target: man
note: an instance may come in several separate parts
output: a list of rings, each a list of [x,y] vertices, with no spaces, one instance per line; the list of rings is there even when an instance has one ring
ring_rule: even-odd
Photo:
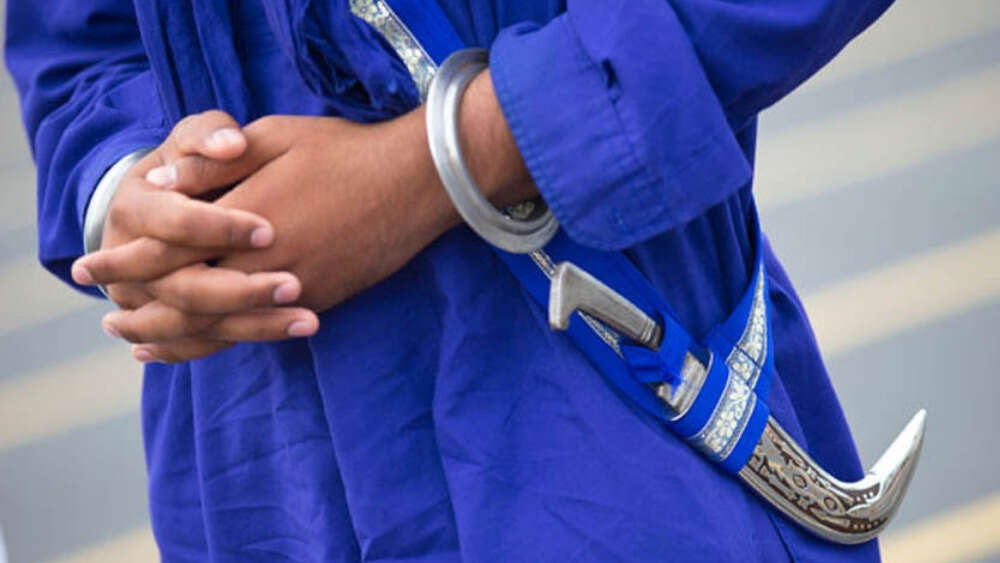
[[[394,50],[393,38],[407,29],[383,27],[388,10],[381,0],[256,2],[92,0],[9,4],[6,58],[23,96],[24,117],[38,165],[41,261],[56,274],[93,294],[100,283],[122,310],[105,317],[104,330],[137,343],[132,354],[146,363],[143,415],[154,529],[164,560],[419,560],[423,561],[676,560],[874,560],[876,542],[846,548],[813,537],[781,517],[616,391],[567,338],[549,331],[542,313],[485,243],[459,224],[428,153],[417,75]],[[490,69],[477,77],[462,103],[461,136],[474,177],[497,206],[541,194],[571,238],[585,247],[623,252],[665,299],[689,333],[701,338],[729,314],[751,282],[759,253],[767,271],[775,358],[769,410],[814,457],[842,479],[859,477],[858,460],[801,306],[766,241],[757,246],[751,183],[756,115],[806,79],[889,6],[888,0],[645,0],[593,1],[392,2],[413,19],[444,13],[436,30],[491,49]],[[100,251],[80,259],[95,188],[113,176],[125,167],[102,228]]]

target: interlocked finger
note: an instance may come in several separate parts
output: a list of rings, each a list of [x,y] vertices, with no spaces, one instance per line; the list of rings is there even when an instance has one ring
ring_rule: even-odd
[[[122,192],[116,197],[109,210],[108,220],[117,229],[140,236],[150,236],[164,241],[187,246],[224,249],[244,249],[267,247],[273,242],[274,232],[272,225],[263,217],[243,210],[222,208],[203,201],[195,200],[174,191],[160,189],[151,186],[147,189],[135,189]]]
[[[181,267],[202,262],[213,257],[215,253],[208,250],[171,245],[155,238],[143,237],[121,245],[91,253],[77,260],[73,265],[72,274],[75,281],[84,285],[100,284],[105,285],[133,282],[144,282],[156,279]]]
[[[232,346],[232,342],[209,340],[191,339],[165,343],[145,344],[132,346],[132,354],[135,359],[144,363],[152,362],[173,363],[192,360],[205,357]]]
[[[258,341],[268,341],[311,336],[318,330],[319,320],[315,313],[308,309],[289,307],[285,308],[274,308],[226,315],[213,326],[209,334],[214,339],[245,342]]]
[[[136,309],[155,299],[154,297],[147,292],[144,284],[134,283],[118,283],[109,285],[105,288],[109,298],[120,308],[129,310]]]
[[[153,301],[133,311],[119,311],[108,313],[102,321],[105,331],[133,343],[162,343],[182,340],[199,339],[225,341],[270,341],[311,335],[318,329],[318,319],[314,312],[301,308],[272,308],[226,315],[196,315],[179,310],[158,301]]]
[[[201,338],[211,330],[212,325],[221,319],[216,315],[197,315],[184,312],[157,301],[151,301],[135,310],[121,310],[106,314],[102,320],[102,325],[106,333],[133,343],[169,341],[192,338]]]
[[[248,274],[241,271],[198,264],[176,270],[152,282],[148,286],[150,292],[161,302],[186,312],[200,314],[223,314],[264,308],[291,303],[297,299],[301,292],[301,285],[294,275],[284,272],[261,272]]]

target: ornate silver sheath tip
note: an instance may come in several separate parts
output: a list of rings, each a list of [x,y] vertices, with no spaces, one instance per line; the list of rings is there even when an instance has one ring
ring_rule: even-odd
[[[887,526],[899,506],[914,472],[922,445],[925,428],[926,410],[920,410],[910,421],[886,451],[861,480],[848,483],[838,480],[823,469],[771,418],[748,463],[738,475],[761,496],[788,517],[816,535],[837,543],[854,544],[865,542],[878,535]]]
[[[861,480],[854,482],[843,482],[834,477],[807,454],[771,416],[747,463],[738,473],[738,477],[768,503],[803,528],[825,539],[842,544],[856,544],[870,540],[884,529],[898,509],[915,469],[923,441],[926,413],[922,409],[911,420],[882,456]],[[556,266],[550,289],[549,322],[552,330],[567,330],[572,314],[579,310],[596,318],[643,345],[655,350],[659,348],[662,330],[651,317],[615,291],[575,265],[564,262]],[[707,369],[693,355],[687,354],[681,380],[675,391],[662,384],[656,393],[672,412],[675,420],[681,416],[700,391]]]

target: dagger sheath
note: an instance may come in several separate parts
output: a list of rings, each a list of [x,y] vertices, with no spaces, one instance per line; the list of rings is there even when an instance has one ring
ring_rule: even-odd
[[[736,476],[767,503],[803,528],[830,541],[845,544],[863,543],[878,535],[888,524],[900,505],[918,460],[924,434],[926,412],[922,410],[915,415],[882,456],[861,480],[846,483],[827,473],[770,415],[746,463],[736,471]],[[651,351],[659,351],[664,332],[657,322],[628,300],[583,270],[567,261],[556,266],[551,280],[549,304],[549,323],[554,330],[567,330],[573,312],[579,311],[600,320]],[[711,367],[704,364],[693,354],[686,353],[677,383],[655,385],[655,391],[674,420],[682,418],[700,395]],[[695,444],[704,451],[703,444]]]

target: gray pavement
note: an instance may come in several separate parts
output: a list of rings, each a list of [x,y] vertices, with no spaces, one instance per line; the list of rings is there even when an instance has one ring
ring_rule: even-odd
[[[939,555],[925,553],[926,560],[1000,561],[1000,510],[984,523],[952,516],[1000,492],[1000,417],[995,409],[1000,388],[994,378],[999,361],[1000,292],[991,278],[963,303],[974,304],[902,322],[901,328],[828,355],[827,362],[864,461],[871,464],[917,408],[928,407],[929,421],[923,460],[889,537],[901,538],[887,553],[914,553],[903,548],[917,546],[920,524],[932,518],[950,518],[978,534],[965,542],[984,546],[964,556],[944,541]],[[853,283],[900,261],[918,261],[929,253],[1000,229],[1000,134],[986,128],[1000,115],[999,98],[991,105],[968,109],[983,119],[962,121],[948,112],[937,117],[959,129],[947,138],[958,139],[967,131],[969,140],[930,154],[920,153],[892,169],[866,173],[861,166],[854,180],[799,199],[775,198],[766,185],[757,185],[765,230],[808,306],[827,288]],[[80,561],[140,560],[134,556],[84,555],[126,553],[148,525],[144,497],[145,481],[136,395],[131,411],[94,409],[93,415],[71,418],[57,427],[24,426],[30,441],[0,447],[0,521],[12,563],[34,562],[68,554]],[[817,79],[761,116],[761,148],[790,134],[809,129],[818,143],[831,137],[815,123],[907,97],[913,99],[1000,66],[1000,13],[994,0],[912,1],[901,3]],[[3,287],[0,312],[15,316],[45,300],[54,312],[30,318],[5,331],[0,324],[0,406],[6,393],[26,393],[32,381],[60,382],[65,370],[87,365],[96,387],[108,378],[91,360],[128,352],[99,332],[98,320],[107,306],[68,295],[69,290],[43,275],[29,290]],[[0,75],[0,263],[0,280],[33,279],[27,259],[34,254],[32,170],[9,77]],[[788,176],[800,167],[762,149],[758,179]],[[904,298],[891,288],[863,285],[884,299]],[[1000,259],[1000,247],[978,259],[984,268]],[[0,427],[25,423],[0,412]],[[65,411],[57,400],[37,407]],[[885,131],[906,126],[886,118]],[[123,364],[107,361],[107,369],[121,372]],[[927,108],[939,108],[938,98],[928,98]],[[920,22],[932,22],[935,27],[913,30]],[[914,134],[936,136],[938,131],[921,129]],[[817,180],[804,175],[800,180],[805,187]],[[927,300],[942,299],[942,294],[926,294]]]

